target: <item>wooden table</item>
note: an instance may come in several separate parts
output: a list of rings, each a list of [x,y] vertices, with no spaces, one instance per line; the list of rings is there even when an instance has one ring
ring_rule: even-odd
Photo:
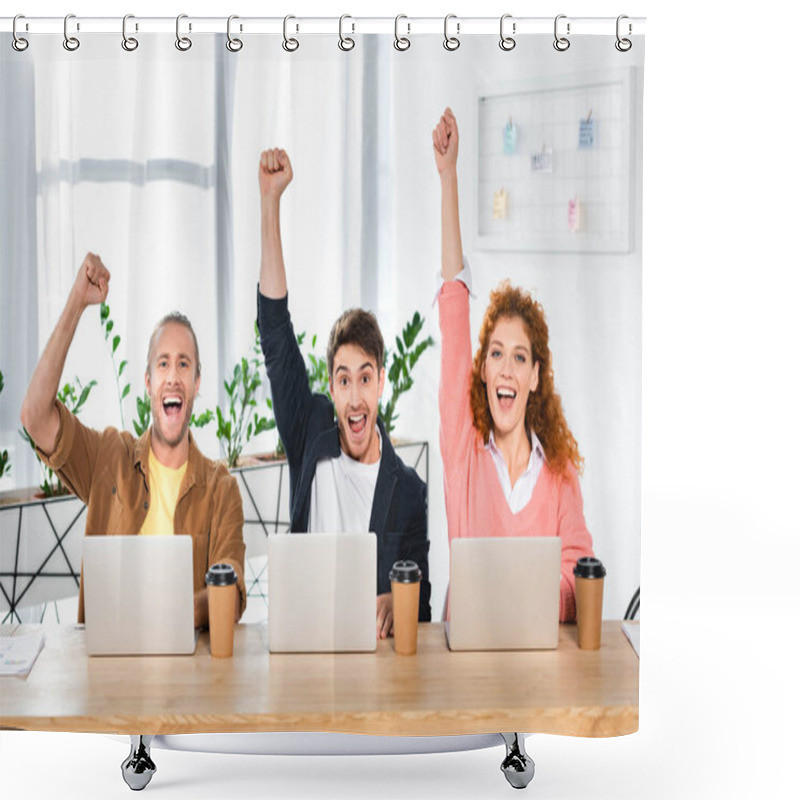
[[[638,730],[638,660],[616,620],[603,622],[602,649],[592,652],[577,649],[575,625],[561,625],[558,650],[533,652],[449,652],[442,623],[420,625],[417,656],[396,656],[390,640],[379,642],[376,654],[303,655],[267,654],[264,625],[239,625],[236,630],[233,659],[211,659],[207,634],[200,635],[194,657],[87,657],[82,626],[47,626],[46,644],[27,679],[3,677],[0,683],[0,728],[9,729],[140,734],[269,731],[331,731],[368,734],[421,735],[475,734],[520,731],[599,737],[628,734]]]

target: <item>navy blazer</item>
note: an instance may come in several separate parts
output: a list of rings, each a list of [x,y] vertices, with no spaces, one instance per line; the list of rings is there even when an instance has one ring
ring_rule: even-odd
[[[305,364],[295,336],[288,309],[288,296],[277,300],[265,297],[258,291],[258,328],[272,395],[273,408],[278,430],[286,452],[290,478],[290,531],[306,532],[308,528],[311,488],[318,461],[341,455],[339,432],[332,401],[325,395],[312,393],[309,387]],[[427,526],[427,487],[414,470],[404,464],[393,448],[382,421],[377,419],[382,440],[382,453],[368,529],[377,535],[377,595],[391,591],[389,573],[395,560],[408,559],[417,562],[423,576],[420,588],[419,621],[431,621]]]

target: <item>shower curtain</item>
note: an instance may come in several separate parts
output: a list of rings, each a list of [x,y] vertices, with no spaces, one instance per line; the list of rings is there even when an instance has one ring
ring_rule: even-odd
[[[628,50],[617,47],[613,27],[609,35],[576,37],[555,48],[553,35],[520,36],[512,50],[498,47],[498,35],[461,36],[455,49],[444,48],[442,35],[410,34],[411,47],[400,50],[391,34],[356,34],[353,49],[337,48],[337,35],[301,36],[295,52],[281,47],[281,36],[242,36],[243,47],[232,51],[225,34],[193,34],[188,50],[178,50],[173,33],[139,34],[139,46],[130,52],[120,46],[120,35],[81,33],[79,49],[69,52],[59,36],[29,36],[31,46],[19,53],[4,35],[0,63],[2,98],[0,208],[2,444],[14,463],[0,488],[16,490],[39,482],[39,464],[17,433],[20,404],[31,373],[61,310],[85,252],[100,253],[112,276],[108,303],[121,354],[114,354],[91,312],[83,316],[62,377],[98,382],[80,414],[85,424],[132,428],[143,386],[147,339],[156,321],[175,307],[197,321],[204,383],[196,411],[224,404],[226,379],[238,360],[252,349],[260,248],[257,169],[262,149],[283,146],[291,155],[296,178],[283,204],[283,242],[295,329],[325,342],[331,324],[343,309],[357,305],[375,311],[388,346],[416,311],[425,319],[423,333],[435,342],[414,368],[414,386],[399,402],[395,437],[428,442],[428,520],[433,617],[441,620],[448,580],[448,552],[437,398],[440,374],[436,297],[440,264],[440,198],[430,134],[446,106],[457,114],[461,140],[459,164],[462,236],[473,277],[471,312],[473,348],[490,292],[503,278],[532,292],[548,314],[557,390],[586,464],[581,480],[586,520],[597,554],[607,567],[603,617],[620,619],[639,585],[640,531],[642,196],[642,117],[644,37]],[[212,458],[221,455],[212,424],[194,433],[201,450]],[[250,440],[245,454],[274,450],[277,434],[272,430]],[[266,414],[267,384],[258,400]],[[120,379],[131,388],[120,402]]]

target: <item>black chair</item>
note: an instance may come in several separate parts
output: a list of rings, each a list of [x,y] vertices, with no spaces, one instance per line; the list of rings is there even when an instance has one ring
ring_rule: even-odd
[[[628,606],[624,616],[624,620],[635,620],[638,616],[640,608],[640,587],[638,587],[634,593]]]

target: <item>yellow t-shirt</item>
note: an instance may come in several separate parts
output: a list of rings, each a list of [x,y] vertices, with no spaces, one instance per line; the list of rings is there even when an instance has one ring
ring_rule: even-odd
[[[140,535],[174,535],[173,519],[182,481],[185,474],[188,462],[183,464],[179,469],[173,469],[162,465],[154,456],[151,449],[148,460],[149,474],[150,504],[145,521],[140,531]]]

